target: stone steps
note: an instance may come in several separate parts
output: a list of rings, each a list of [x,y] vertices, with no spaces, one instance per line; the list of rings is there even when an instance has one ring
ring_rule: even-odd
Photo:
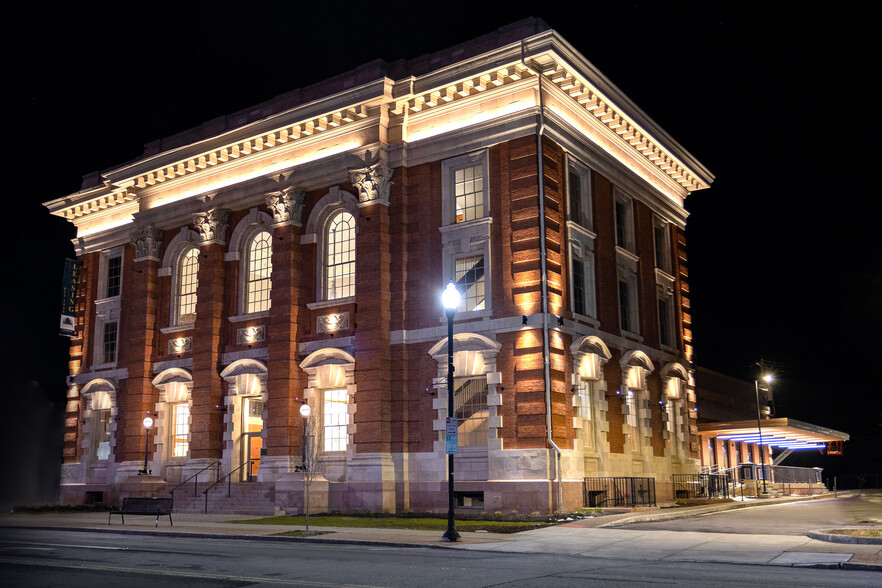
[[[254,482],[250,483],[234,483],[230,488],[230,496],[227,496],[227,486],[223,484],[210,488],[208,496],[208,513],[223,514],[239,514],[270,515],[275,512],[275,483],[266,483]],[[193,496],[191,487],[188,492],[181,493],[182,488],[175,493],[174,506],[174,512],[194,514],[205,512],[206,498],[201,487],[197,496]]]

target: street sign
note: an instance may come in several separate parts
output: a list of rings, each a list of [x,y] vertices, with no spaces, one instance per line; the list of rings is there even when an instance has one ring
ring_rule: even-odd
[[[453,455],[458,454],[458,419],[454,417],[448,417],[446,420],[446,454]]]

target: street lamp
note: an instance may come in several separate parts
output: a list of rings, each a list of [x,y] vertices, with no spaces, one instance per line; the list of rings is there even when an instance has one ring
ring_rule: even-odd
[[[761,461],[763,484],[763,495],[767,495],[766,481],[766,477],[762,439],[761,418],[758,381],[759,380],[755,379],[756,400],[757,416],[757,422],[759,438],[759,449]],[[773,376],[768,374],[761,378],[767,383],[771,383]]]
[[[307,426],[309,417],[311,413],[311,408],[305,401],[300,407],[299,411],[303,418],[302,439],[302,460],[300,468],[304,471],[308,471],[307,464]]]
[[[442,537],[443,541],[456,542],[460,536],[455,528],[454,513],[454,455],[457,450],[457,423],[455,415],[454,392],[453,333],[453,321],[457,308],[460,303],[460,294],[453,282],[449,282],[441,297],[447,318],[448,326],[448,340],[447,344],[448,360],[447,388],[448,402],[446,430],[448,438],[453,433],[456,443],[449,443],[446,450],[448,457],[448,527]]]
[[[148,416],[143,419],[142,423],[145,429],[145,443],[144,466],[143,470],[139,470],[139,475],[148,475],[151,473],[148,467],[148,458],[149,436],[150,430],[154,422],[152,418]]]

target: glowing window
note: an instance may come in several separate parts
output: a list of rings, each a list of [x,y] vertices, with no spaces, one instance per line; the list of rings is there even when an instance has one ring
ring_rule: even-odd
[[[457,169],[453,172],[453,182],[455,201],[455,220],[458,223],[483,218],[485,214],[483,164]]]
[[[328,224],[325,252],[325,291],[327,300],[332,300],[355,296],[355,218],[349,211],[341,211],[331,218]]]
[[[178,265],[176,289],[176,304],[175,304],[177,324],[186,324],[195,322],[198,282],[199,258],[199,249],[194,247],[189,249],[180,257]]]
[[[245,288],[245,295],[246,299],[245,312],[250,313],[260,312],[269,310],[271,303],[270,295],[271,289],[272,259],[272,247],[271,234],[266,231],[260,231],[250,240],[247,249],[247,272]]]
[[[189,437],[189,424],[190,410],[187,403],[173,404],[171,412],[173,419],[171,430],[172,432],[172,448],[174,457],[179,457],[186,456],[189,448],[188,435]]]
[[[343,451],[347,449],[349,416],[348,411],[348,392],[344,389],[325,390],[323,408],[324,434],[324,451]]]
[[[457,258],[455,262],[455,273],[456,285],[462,296],[458,311],[470,311],[483,310],[485,306],[485,278],[484,255]]]
[[[455,415],[458,420],[458,447],[487,447],[489,433],[487,421],[489,414],[489,408],[487,400],[488,391],[486,377],[478,378],[455,378],[454,383],[454,403]]]
[[[92,454],[95,459],[102,461],[107,460],[110,454],[110,438],[111,434],[110,425],[110,419],[111,413],[110,409],[93,410],[92,443]]]

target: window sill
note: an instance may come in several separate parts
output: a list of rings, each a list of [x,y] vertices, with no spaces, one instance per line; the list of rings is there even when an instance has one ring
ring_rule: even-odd
[[[330,300],[326,300],[309,303],[306,305],[308,309],[313,310],[345,305],[355,303],[356,299],[354,295],[347,297]]]
[[[627,339],[642,343],[645,339],[639,334],[624,330],[620,330],[621,336]]]
[[[639,256],[635,253],[630,250],[630,248],[625,248],[621,246],[617,245],[616,250],[617,254],[622,255],[622,256],[635,262],[639,261]]]
[[[246,321],[263,318],[267,318],[269,315],[269,310],[258,312],[245,314],[233,316],[228,317],[228,321],[232,323],[246,322]]]
[[[599,328],[600,324],[600,321],[590,316],[580,314],[573,312],[573,320],[585,323],[595,328]]]
[[[189,323],[189,324],[169,326],[169,327],[160,328],[160,332],[163,334],[166,334],[192,330],[194,329],[194,323]]]
[[[491,317],[493,314],[493,309],[484,309],[486,310],[456,312],[454,318],[454,322],[462,321],[475,320],[487,317]],[[443,324],[447,324],[447,319],[446,314],[439,317],[439,322]]]
[[[91,371],[103,370],[108,369],[115,369],[118,362],[111,362],[107,363],[93,365],[91,367]]]
[[[489,225],[492,224],[492,217],[489,215],[481,218],[440,226],[438,230],[442,233],[454,231],[461,229],[466,229],[470,227],[479,226],[485,224]]]

